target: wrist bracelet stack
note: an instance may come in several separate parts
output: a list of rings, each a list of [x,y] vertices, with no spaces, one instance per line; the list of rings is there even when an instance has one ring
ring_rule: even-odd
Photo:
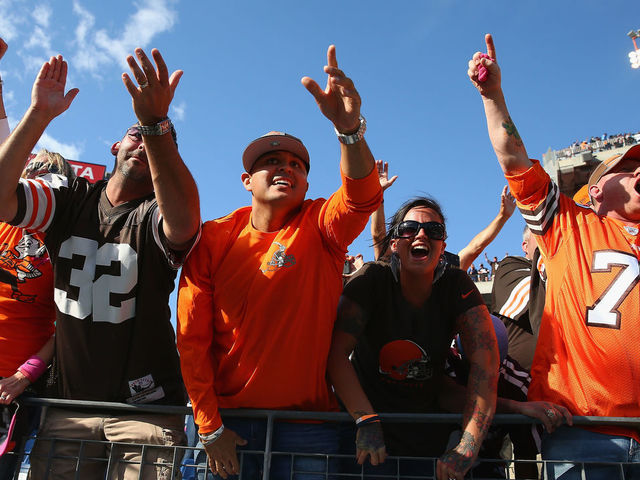
[[[376,414],[367,414],[369,415],[364,415],[360,417],[355,421],[356,425],[358,428],[367,424],[374,423],[380,423],[380,417]]]
[[[201,443],[205,446],[207,446],[213,443],[221,436],[224,431],[224,425],[221,425],[218,429],[211,433],[207,434],[199,434],[199,439],[200,437]]]

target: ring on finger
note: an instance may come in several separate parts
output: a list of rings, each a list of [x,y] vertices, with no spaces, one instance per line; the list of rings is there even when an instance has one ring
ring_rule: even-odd
[[[139,84],[140,88],[143,89],[149,86],[149,84],[146,80],[145,82]]]
[[[545,413],[549,419],[553,420],[556,416],[556,414],[554,410],[549,408],[545,410]]]

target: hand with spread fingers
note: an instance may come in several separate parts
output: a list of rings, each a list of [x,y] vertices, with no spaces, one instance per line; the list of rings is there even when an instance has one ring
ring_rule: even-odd
[[[130,55],[126,59],[137,85],[126,72],[122,74],[123,81],[132,98],[133,109],[141,125],[153,125],[166,117],[177,86],[183,74],[182,70],[174,71],[169,78],[167,67],[158,49],[153,49],[151,53],[156,66],[154,67],[142,48],[135,48],[135,54],[140,64]]]
[[[501,194],[501,199],[500,210],[499,214],[507,218],[510,218],[514,212],[516,205],[516,201],[515,199],[509,190],[508,186],[504,186],[503,190]]]
[[[376,166],[381,187],[383,192],[390,187],[391,187],[398,177],[398,175],[396,175],[391,178],[389,178],[388,170],[389,168],[388,162],[381,160],[376,160]]]
[[[76,87],[65,93],[66,81],[68,67],[62,56],[60,55],[51,58],[48,62],[44,63],[39,72],[32,89],[30,110],[45,115],[48,121],[51,120],[67,110],[79,91]]]
[[[314,97],[321,111],[333,124],[340,133],[349,134],[356,132],[360,125],[360,112],[361,100],[352,80],[345,75],[343,71],[338,68],[335,45],[330,45],[327,52],[327,64],[323,69],[328,76],[326,86],[324,90],[310,77],[303,77],[301,81],[304,86]]]
[[[476,52],[468,63],[468,75],[471,81],[478,90],[482,96],[490,96],[492,93],[501,91],[501,72],[497,60],[495,48],[491,34],[485,34],[485,41],[487,51],[485,55],[481,52]]]
[[[247,441],[242,438],[232,430],[225,428],[220,437],[212,443],[204,447],[206,451],[209,459],[209,466],[214,475],[218,475],[224,479],[229,475],[239,475],[239,466],[238,457],[236,451],[236,446],[242,446],[247,444]]]

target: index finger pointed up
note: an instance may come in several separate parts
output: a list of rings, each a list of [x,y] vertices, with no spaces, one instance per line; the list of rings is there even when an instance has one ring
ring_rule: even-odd
[[[327,54],[327,65],[330,67],[338,67],[337,59],[336,54],[336,49],[335,45],[331,45],[328,47]]]
[[[491,34],[486,34],[485,36],[485,40],[487,51],[487,53],[494,61],[497,60],[495,48],[492,36]]]

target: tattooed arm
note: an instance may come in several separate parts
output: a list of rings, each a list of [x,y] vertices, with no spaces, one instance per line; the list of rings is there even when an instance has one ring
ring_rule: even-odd
[[[460,334],[463,348],[470,363],[470,371],[467,387],[466,399],[463,417],[463,432],[462,437],[458,445],[444,454],[438,462],[438,479],[448,479],[453,478],[461,480],[474,462],[491,423],[495,410],[499,362],[498,347],[491,319],[487,309],[483,304],[467,310],[456,319],[456,327]]]
[[[354,368],[349,359],[357,343],[357,337],[362,331],[366,322],[364,310],[355,302],[342,295],[339,302],[336,325],[334,329],[327,365],[327,373],[336,393],[343,403],[355,421],[362,416],[376,414],[360,383]],[[356,444],[357,449],[356,457],[359,464],[363,464],[368,455],[373,466],[383,462],[387,456],[380,422],[373,422],[362,426],[357,429]]]
[[[491,35],[487,34],[485,38],[487,49],[487,53],[492,59],[482,58],[480,52],[476,52],[469,62],[468,75],[471,81],[481,94],[484,106],[490,140],[500,164],[505,174],[512,175],[526,171],[532,165],[521,138],[509,114],[501,86],[501,72],[496,60],[496,52]],[[484,65],[488,72],[488,77],[483,83],[478,80],[479,65]]]

